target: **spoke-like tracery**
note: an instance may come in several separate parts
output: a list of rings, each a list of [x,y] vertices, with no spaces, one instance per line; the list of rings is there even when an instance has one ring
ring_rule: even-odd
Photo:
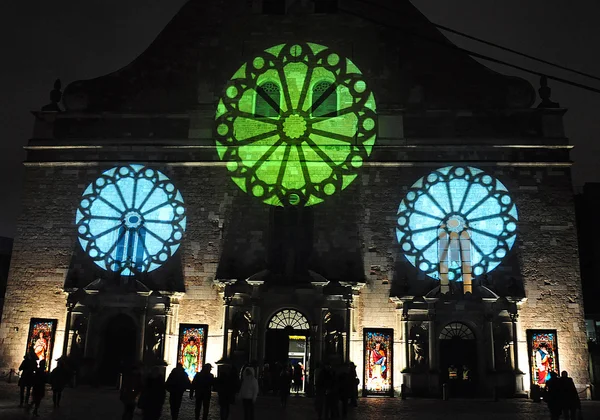
[[[479,276],[496,268],[514,245],[518,218],[516,207],[503,184],[481,170],[473,167],[449,166],[434,171],[414,183],[398,208],[397,238],[401,249],[407,259],[416,267],[431,277],[442,280],[459,281],[470,281],[471,276]]]
[[[182,197],[170,180],[159,171],[140,165],[133,164],[116,167],[106,171],[85,190],[76,214],[76,219],[79,241],[83,249],[97,265],[104,269],[126,275],[132,275],[136,272],[149,272],[159,267],[175,253],[181,243],[186,224],[185,208]]]
[[[281,329],[290,328],[296,330],[308,330],[310,327],[306,318],[299,312],[295,310],[291,309],[284,309],[273,316],[270,321],[268,325],[268,329]]]
[[[313,205],[321,202],[327,197],[347,187],[356,177],[358,170],[369,156],[376,137],[376,125],[375,100],[362,74],[350,60],[341,57],[326,47],[310,43],[283,44],[268,49],[242,66],[228,83],[216,113],[217,150],[221,159],[226,162],[232,179],[244,191],[271,205]]]

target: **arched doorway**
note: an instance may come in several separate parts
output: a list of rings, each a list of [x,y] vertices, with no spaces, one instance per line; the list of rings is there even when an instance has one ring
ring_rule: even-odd
[[[301,375],[302,381],[302,385],[298,387],[297,391],[304,392],[305,377],[305,373],[309,371],[310,355],[310,345],[309,341],[310,327],[306,317],[299,312],[293,309],[283,309],[272,316],[268,323],[265,338],[265,362],[269,364],[272,380],[273,391],[276,391],[280,370],[290,364],[296,369],[301,368],[296,375]]]
[[[103,334],[103,348],[98,379],[101,384],[108,385],[114,385],[118,379],[118,374],[125,368],[132,365],[136,360],[136,345],[137,329],[133,320],[130,316],[123,314],[117,314],[109,319],[106,324]]]
[[[451,394],[455,396],[473,396],[476,390],[477,372],[477,344],[474,333],[467,325],[458,322],[454,322],[445,326],[439,335],[440,349],[440,358],[441,378],[443,383],[447,383]]]

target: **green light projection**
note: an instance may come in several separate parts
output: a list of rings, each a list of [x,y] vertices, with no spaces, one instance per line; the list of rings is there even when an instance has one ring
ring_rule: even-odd
[[[282,44],[268,49],[241,66],[227,84],[216,112],[216,138],[218,155],[226,164],[233,181],[244,191],[271,205],[282,206],[314,205],[348,186],[356,177],[359,169],[370,154],[376,137],[376,107],[374,97],[359,69],[349,60],[321,45],[310,43]]]

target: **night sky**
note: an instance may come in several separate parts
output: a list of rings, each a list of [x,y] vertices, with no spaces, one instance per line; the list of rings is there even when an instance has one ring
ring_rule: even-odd
[[[22,149],[32,132],[33,118],[29,111],[38,109],[48,102],[49,93],[56,78],[61,78],[64,88],[70,81],[97,77],[121,68],[141,54],[187,0],[66,0],[51,2],[37,0],[33,2],[4,2],[1,9],[4,19],[1,36],[3,43],[3,99],[0,116],[0,192],[2,199],[0,210],[0,236],[13,237],[19,208],[21,181],[25,154]],[[465,0],[412,0],[413,4],[433,22],[569,67],[600,76],[600,26],[596,23],[600,12],[600,2],[593,0],[570,2],[562,0],[511,0],[497,1]],[[552,99],[570,110],[566,116],[566,132],[575,148],[571,155],[574,162],[573,179],[576,190],[586,182],[600,182],[600,166],[596,160],[600,157],[600,95],[551,81]],[[600,82],[587,79],[484,46],[455,36],[447,35],[459,46],[540,71],[570,79],[600,88]],[[503,73],[525,77],[538,89],[538,78],[502,66],[489,66]]]

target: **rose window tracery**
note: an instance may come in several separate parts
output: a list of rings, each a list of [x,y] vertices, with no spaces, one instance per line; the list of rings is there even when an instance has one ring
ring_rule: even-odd
[[[376,136],[376,107],[374,97],[359,69],[350,61],[324,46],[311,43],[281,44],[267,49],[243,65],[233,76],[226,86],[216,112],[216,142],[219,156],[225,162],[233,181],[243,190],[267,204],[279,206],[314,205],[347,187],[356,177],[359,169],[370,155]]]
[[[85,189],[76,213],[76,222],[80,244],[89,257],[101,268],[127,276],[137,273],[153,271],[166,262],[177,250],[182,240],[186,225],[186,212],[182,196],[168,177],[159,171],[141,165],[134,164],[115,167],[106,171]]]

